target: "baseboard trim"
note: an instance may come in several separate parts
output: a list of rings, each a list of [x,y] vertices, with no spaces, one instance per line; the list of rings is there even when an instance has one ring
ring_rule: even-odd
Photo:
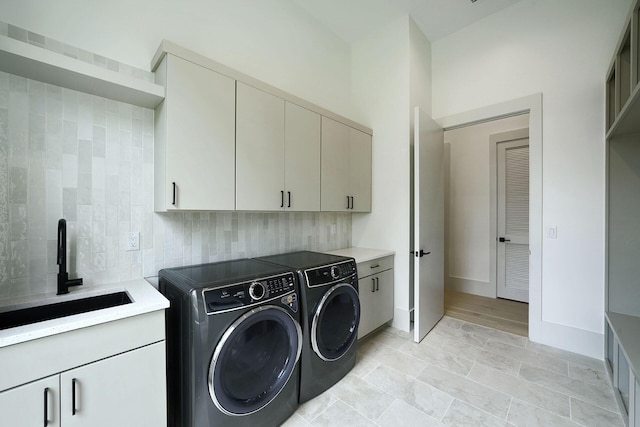
[[[604,334],[545,321],[541,321],[537,326],[540,328],[538,333],[531,333],[533,328],[530,328],[530,340],[542,344],[601,360],[604,360]]]
[[[447,289],[470,294],[492,298],[496,298],[496,289],[490,285],[490,283],[486,281],[481,281],[470,279],[453,276],[449,276],[446,285]]]

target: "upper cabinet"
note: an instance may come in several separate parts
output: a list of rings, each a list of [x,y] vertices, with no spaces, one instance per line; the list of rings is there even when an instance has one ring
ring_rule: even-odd
[[[152,63],[157,83],[166,86],[166,99],[156,109],[155,152],[155,211],[190,210],[287,211],[325,211],[370,212],[371,205],[371,130],[347,119],[167,41],[163,41]]]
[[[156,70],[156,81],[166,86],[165,101],[156,108],[155,123],[155,211],[188,210],[234,210],[235,203],[235,80],[204,67],[167,53]]]
[[[284,205],[284,123],[285,119],[284,100],[273,95],[238,82],[237,93],[236,154],[236,197],[238,210],[265,210],[270,211],[282,209]]]
[[[242,83],[238,82],[237,94],[236,149],[236,210],[274,211],[281,210],[300,211],[319,211],[320,205],[320,115],[268,93]]]
[[[371,136],[365,133],[329,118],[323,116],[322,121],[321,181],[321,211],[370,212],[371,208],[371,162],[372,158]]]
[[[320,182],[321,120],[320,114],[286,101],[285,110],[285,177],[286,202],[285,206],[286,210],[303,211],[320,211]]]

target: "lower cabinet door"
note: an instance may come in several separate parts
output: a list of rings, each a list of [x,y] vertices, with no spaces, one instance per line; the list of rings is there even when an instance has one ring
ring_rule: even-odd
[[[376,285],[376,276],[374,275],[360,279],[358,283],[358,291],[361,308],[360,322],[358,330],[358,339],[362,338],[375,329],[375,325]]]
[[[0,425],[5,426],[38,427],[44,426],[51,427],[60,427],[59,400],[60,396],[59,391],[59,375],[55,375],[50,377],[20,386],[10,390],[0,393]]]
[[[382,272],[377,275],[379,279],[379,288],[376,293],[376,321],[377,325],[376,328],[392,320],[394,315],[394,281],[393,268]]]
[[[393,319],[393,268],[364,278],[359,280],[359,295],[361,306],[361,314],[360,325],[358,331],[358,338],[361,338]]]
[[[62,427],[108,427],[119,426],[123,427],[166,426],[167,420],[166,412],[165,343],[160,342],[96,362],[64,373],[60,375]]]

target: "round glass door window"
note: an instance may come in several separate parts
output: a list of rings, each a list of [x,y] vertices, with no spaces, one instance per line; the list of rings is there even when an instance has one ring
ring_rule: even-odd
[[[357,339],[357,330],[360,319],[360,304],[357,292],[350,284],[340,284],[334,286],[327,291],[319,303],[313,318],[311,335],[312,345],[315,352],[320,358],[326,361],[333,361],[342,357]]]
[[[209,392],[214,403],[224,414],[241,416],[256,412],[271,402],[288,382],[299,358],[302,344],[302,334],[299,324],[284,310],[278,307],[269,307],[265,306],[247,312],[231,325],[216,347],[209,369]]]

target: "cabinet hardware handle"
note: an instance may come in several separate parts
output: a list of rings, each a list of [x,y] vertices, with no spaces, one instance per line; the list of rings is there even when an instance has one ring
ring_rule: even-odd
[[[48,414],[48,395],[49,389],[48,387],[44,389],[44,427],[48,426],[49,419]]]
[[[349,197],[351,198],[351,208],[353,211],[354,207],[354,198],[353,196]]]
[[[380,267],[379,266],[379,264],[376,264],[369,267],[372,269]]]
[[[347,205],[346,209],[350,209],[350,197],[348,196],[346,196],[347,200]]]
[[[376,277],[376,291],[379,291],[379,279],[380,278]]]
[[[174,181],[172,184],[173,187],[172,192],[172,205],[176,206],[176,184]]]
[[[284,206],[284,191],[281,191],[281,206],[279,207],[283,208]]]
[[[291,193],[292,192],[288,191],[288,206],[290,209],[291,205]]]
[[[375,292],[375,278],[372,278],[372,291],[370,292]]]
[[[75,416],[76,414],[76,389],[77,379],[73,378],[72,381],[72,415]]]

